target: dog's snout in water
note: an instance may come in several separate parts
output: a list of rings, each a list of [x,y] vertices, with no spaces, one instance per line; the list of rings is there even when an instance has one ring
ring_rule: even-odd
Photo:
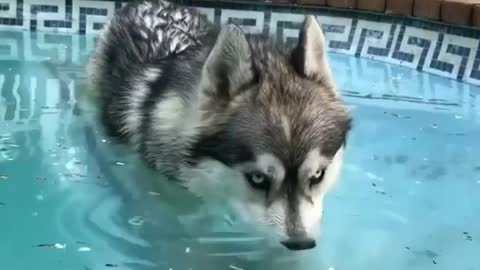
[[[301,250],[305,250],[312,249],[316,247],[316,242],[314,239],[303,237],[305,238],[294,238],[286,240],[281,242],[285,247],[291,250],[297,250],[295,251]]]

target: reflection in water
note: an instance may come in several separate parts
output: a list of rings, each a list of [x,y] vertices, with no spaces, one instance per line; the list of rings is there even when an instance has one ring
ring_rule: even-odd
[[[475,256],[480,247],[476,239],[480,235],[478,214],[480,207],[477,194],[480,187],[475,169],[478,165],[478,118],[480,89],[407,69],[331,54],[332,67],[346,99],[352,106],[356,123],[349,147],[342,179],[335,194],[328,199],[320,246],[315,250],[299,253],[288,252],[276,243],[269,242],[219,209],[208,207],[148,169],[127,149],[109,140],[92,118],[95,112],[78,105],[85,82],[84,63],[93,43],[93,37],[71,35],[0,31],[0,70],[0,232],[3,243],[0,247],[0,259],[5,269],[31,269],[33,264],[39,269],[100,269],[109,265],[118,265],[119,269],[326,269],[332,267],[336,269],[430,269],[435,261],[435,268],[446,269],[476,267]],[[37,244],[67,244],[63,250],[39,248]],[[20,253],[27,254],[29,260],[17,260]],[[378,82],[377,74],[382,74],[384,81]]]

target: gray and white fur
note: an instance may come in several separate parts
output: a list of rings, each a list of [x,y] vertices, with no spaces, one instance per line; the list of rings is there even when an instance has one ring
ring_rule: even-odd
[[[291,46],[265,38],[247,37],[237,26],[227,25],[217,29],[196,10],[159,0],[131,3],[120,9],[104,28],[88,66],[90,87],[99,98],[102,122],[109,134],[132,146],[148,164],[161,173],[175,178],[192,192],[205,199],[227,205],[241,217],[270,231],[288,248],[295,250],[313,248],[322,215],[324,197],[336,180],[340,171],[345,143],[351,124],[350,115],[336,91],[332,74],[326,57],[324,36],[320,27],[313,16],[306,16],[296,46]]]

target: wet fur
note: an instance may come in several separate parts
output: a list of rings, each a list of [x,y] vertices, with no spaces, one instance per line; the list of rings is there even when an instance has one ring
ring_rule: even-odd
[[[323,46],[323,36],[312,16],[306,19],[297,46],[290,46],[267,39],[247,37],[236,26],[226,26],[218,30],[194,9],[178,7],[163,1],[130,3],[120,10],[109,23],[100,37],[88,68],[90,87],[99,96],[102,122],[110,134],[130,145],[153,167],[163,173],[181,180],[192,192],[221,201],[230,199],[230,205],[247,218],[253,215],[258,222],[278,227],[281,235],[294,235],[313,230],[321,216],[323,197],[338,175],[344,147],[351,121],[347,111],[337,94]],[[261,194],[248,185],[242,173],[250,169],[273,170],[272,177],[277,183],[268,194]],[[305,191],[306,182],[319,165],[329,168],[320,187]]]

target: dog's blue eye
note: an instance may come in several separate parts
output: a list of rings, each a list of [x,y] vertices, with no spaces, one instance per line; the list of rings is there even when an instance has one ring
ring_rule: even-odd
[[[267,191],[269,189],[270,185],[270,180],[268,176],[260,172],[250,172],[252,173],[247,173],[246,176],[247,180],[252,187],[256,189],[263,190]]]
[[[310,179],[310,187],[312,187],[319,184],[322,180],[324,176],[325,172],[325,170],[321,169],[323,170],[318,170]]]

